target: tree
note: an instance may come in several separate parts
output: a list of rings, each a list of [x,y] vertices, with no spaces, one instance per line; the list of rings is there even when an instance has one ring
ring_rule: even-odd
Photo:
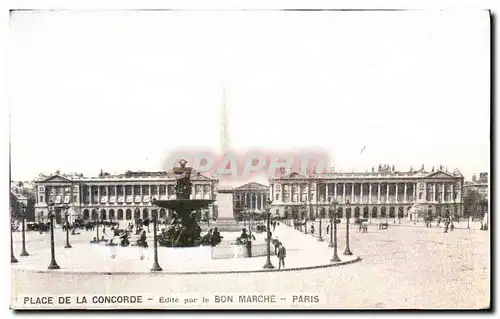
[[[464,215],[467,217],[471,216],[476,217],[481,217],[482,215],[480,209],[481,196],[480,195],[476,190],[471,190],[467,192],[467,193],[464,197]]]
[[[485,199],[480,199],[478,204],[480,209],[479,209],[481,218],[482,216],[483,218],[485,214],[488,213],[488,201]]]

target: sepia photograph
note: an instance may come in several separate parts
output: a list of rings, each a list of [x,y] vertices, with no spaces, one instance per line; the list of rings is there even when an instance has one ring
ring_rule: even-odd
[[[16,310],[91,309],[111,310],[146,309],[204,309],[453,310],[460,309],[485,310],[491,308],[491,231],[490,203],[492,14],[487,10],[94,10],[10,10],[6,78],[9,110],[10,308]]]

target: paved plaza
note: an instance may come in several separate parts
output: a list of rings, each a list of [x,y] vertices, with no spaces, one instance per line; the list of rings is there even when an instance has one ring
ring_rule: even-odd
[[[337,267],[281,272],[265,272],[238,274],[221,274],[175,275],[146,273],[151,266],[151,255],[149,251],[145,260],[139,262],[138,255],[131,254],[126,266],[115,264],[115,268],[110,268],[109,255],[96,253],[86,260],[80,256],[89,256],[89,249],[96,249],[87,243],[95,232],[78,236],[71,236],[72,248],[69,256],[75,260],[75,267],[83,267],[74,271],[108,270],[129,272],[126,274],[107,275],[92,273],[82,273],[68,274],[69,260],[64,257],[64,232],[56,230],[56,249],[58,262],[64,272],[39,273],[19,269],[45,270],[50,260],[48,239],[50,234],[27,233],[27,247],[30,257],[19,257],[21,236],[19,232],[15,233],[15,250],[19,263],[13,266],[13,294],[38,293],[70,294],[75,293],[147,294],[190,293],[291,293],[318,294],[329,300],[325,302],[333,308],[479,308],[489,306],[490,294],[490,232],[480,231],[476,222],[470,230],[461,228],[445,234],[442,228],[428,228],[407,222],[396,226],[389,219],[389,229],[380,231],[373,223],[366,234],[360,233],[355,226],[351,225],[350,247],[354,255],[362,258],[361,262]],[[314,236],[301,233],[287,226],[277,228],[275,234],[287,247],[287,267],[303,264],[321,262],[328,263],[334,250],[328,247],[329,237],[323,229],[324,242],[318,242]],[[263,266],[266,257],[230,261],[222,267],[243,269]],[[339,255],[342,260],[347,260],[342,253],[345,246],[345,219],[339,226]],[[177,270],[171,256],[160,255],[160,265],[167,271]],[[213,268],[216,261],[203,261]],[[184,266],[186,270],[202,267]],[[277,267],[277,259],[273,255],[272,261]],[[320,225],[316,224],[316,236]],[[467,224],[461,222],[459,227]]]
[[[60,229],[56,231],[57,242],[56,259],[61,269],[52,272],[68,272],[117,273],[142,273],[150,271],[154,257],[152,232],[148,234],[149,247],[145,249],[137,247],[112,247],[102,244],[89,244],[96,231],[83,231],[80,235],[70,236],[73,248],[69,249],[63,248],[65,241],[65,233]],[[158,247],[158,258],[164,272],[171,273],[224,272],[237,272],[262,271],[267,257],[212,259],[211,254],[212,247],[208,246],[190,248],[172,248]],[[326,244],[318,243],[313,237],[300,233],[282,224],[274,232],[275,236],[288,245],[286,263],[286,268],[307,268],[330,265],[331,254],[332,250]],[[27,234],[34,243],[30,247],[30,257],[22,259],[20,263],[13,265],[13,267],[34,271],[45,270],[50,262],[50,245],[46,240],[49,235],[31,232]],[[261,249],[265,248],[265,233],[255,234],[256,239],[253,243]],[[239,233],[222,233],[224,241],[232,235],[235,239]],[[228,250],[237,246],[230,247],[219,245],[218,249]],[[343,261],[354,261],[358,256],[350,256]],[[278,267],[276,256],[272,257]],[[274,254],[274,245],[270,246]],[[143,254],[143,260],[139,257]]]

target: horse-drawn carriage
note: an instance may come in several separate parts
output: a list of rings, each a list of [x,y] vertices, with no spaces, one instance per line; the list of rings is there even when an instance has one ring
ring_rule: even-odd
[[[363,223],[368,222],[368,219],[364,218],[359,218],[359,217],[355,219],[355,224],[358,225],[362,224]]]
[[[26,230],[29,231],[36,231],[41,233],[46,232],[48,232],[50,229],[50,222],[46,223],[38,222],[30,222],[26,223]]]
[[[267,226],[263,225],[260,224],[256,226],[256,231],[257,233],[261,233],[266,231],[266,227]]]
[[[15,222],[11,222],[11,230],[13,231],[17,231],[20,227],[20,222],[18,221],[13,221]]]
[[[377,229],[382,230],[388,229],[388,226],[389,224],[387,220],[383,221],[382,220],[379,224],[379,228]]]

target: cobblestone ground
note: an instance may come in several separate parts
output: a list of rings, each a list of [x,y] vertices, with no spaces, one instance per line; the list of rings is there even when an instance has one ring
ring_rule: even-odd
[[[244,274],[202,275],[164,275],[148,274],[108,275],[40,273],[13,270],[13,294],[38,293],[68,294],[77,293],[163,294],[176,293],[203,293],[207,295],[219,293],[289,293],[316,294],[327,300],[321,304],[334,308],[481,308],[488,307],[490,303],[490,232],[462,229],[444,234],[442,228],[408,227],[390,226],[388,230],[379,230],[371,225],[367,234],[358,232],[356,227],[351,227],[350,248],[354,254],[364,259],[359,263],[337,267],[298,271]],[[27,251],[46,248],[49,236],[30,233]],[[313,236],[297,233],[297,240],[312,245],[328,245],[329,238],[324,231],[325,242],[317,243]],[[345,224],[340,224],[338,233],[340,259],[346,243]],[[20,252],[20,233],[15,233],[15,251]],[[59,247],[63,247],[64,233],[59,231],[56,240]],[[81,242],[88,242],[88,238],[82,237]],[[72,237],[72,242],[77,243],[78,239]],[[17,257],[22,261],[25,257]]]

